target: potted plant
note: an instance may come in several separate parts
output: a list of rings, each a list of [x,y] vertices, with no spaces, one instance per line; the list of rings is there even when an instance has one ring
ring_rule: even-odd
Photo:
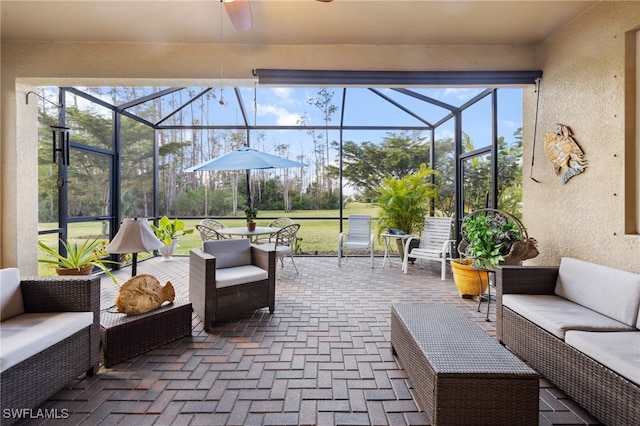
[[[108,268],[106,264],[119,264],[119,262],[112,261],[105,258],[109,255],[104,251],[105,242],[97,239],[91,240],[85,240],[80,244],[75,241],[61,241],[67,253],[65,257],[56,250],[48,246],[43,241],[38,241],[39,247],[48,254],[51,258],[39,258],[38,262],[56,265],[56,272],[60,275],[90,275],[94,267],[100,268],[119,286],[118,281]]]
[[[251,205],[246,205],[244,212],[245,215],[247,220],[247,229],[250,231],[254,231],[256,226],[256,223],[252,220],[257,217],[258,213],[258,209]]]
[[[493,270],[499,264],[518,264],[523,260],[529,259],[538,255],[536,240],[528,237],[526,230],[519,219],[504,211],[493,209],[478,209],[466,216],[461,225],[462,240],[459,245],[459,251],[466,259],[452,259],[451,264],[455,282],[462,294],[477,295],[483,293],[488,285],[489,276],[488,272]]]
[[[391,176],[384,178],[381,186],[377,188],[377,203],[381,210],[378,223],[378,235],[389,230],[398,230],[408,234],[420,235],[424,221],[424,217],[428,211],[430,199],[436,198],[437,192],[434,185],[429,181],[428,177],[436,172],[427,168],[425,164],[421,164],[418,170],[401,178],[396,178]],[[398,237],[397,242],[399,254],[403,258],[403,240]],[[414,241],[419,245],[419,240]]]
[[[156,236],[159,240],[165,243],[165,247],[161,248],[158,250],[164,261],[171,260],[176,248],[178,237],[184,235],[190,234],[195,231],[192,229],[185,229],[185,223],[177,218],[170,220],[165,214],[158,222],[157,226],[150,224],[150,225]]]

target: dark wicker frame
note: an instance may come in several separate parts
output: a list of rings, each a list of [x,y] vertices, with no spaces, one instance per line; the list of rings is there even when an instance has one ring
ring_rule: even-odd
[[[264,280],[222,288],[216,288],[216,257],[199,249],[191,249],[190,254],[189,281],[189,298],[192,303],[194,312],[203,320],[205,331],[210,332],[214,322],[234,317],[243,313],[266,307],[273,313],[275,309],[275,279],[276,255],[275,251],[267,251],[251,246],[252,264],[268,271],[268,278]]]
[[[391,348],[411,381],[414,395],[421,409],[427,413],[430,424],[469,425],[538,425],[539,395],[538,374],[499,344],[459,310],[450,305],[438,304],[405,304],[391,306]]]
[[[622,425],[640,424],[640,387],[566,344],[560,339],[542,329],[513,311],[502,305],[502,295],[507,294],[553,294],[559,268],[502,266],[496,269],[497,298],[496,315],[496,329],[498,339],[533,368],[542,374],[593,415],[607,425]]]
[[[20,283],[26,313],[49,312],[93,312],[94,320],[92,325],[83,329],[69,337],[5,371],[0,375],[1,389],[1,405],[3,409],[16,409],[35,408],[41,404],[71,381],[84,373],[91,376],[98,372],[100,351],[100,278],[96,276],[67,276],[63,277],[47,277],[23,278]],[[3,419],[3,424],[11,424],[11,419]]]

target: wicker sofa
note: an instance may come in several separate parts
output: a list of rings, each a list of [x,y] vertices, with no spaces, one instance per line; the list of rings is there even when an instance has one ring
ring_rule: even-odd
[[[93,375],[99,368],[100,279],[96,276],[20,278],[17,268],[0,269],[0,368],[2,424],[11,424],[19,420],[21,416],[29,416],[29,410],[37,407],[75,378],[83,374]]]
[[[563,258],[559,267],[538,267],[504,266],[496,268],[497,301],[496,314],[496,331],[498,339],[533,368],[551,381],[592,414],[607,425],[623,425],[640,424],[640,275],[571,258]]]

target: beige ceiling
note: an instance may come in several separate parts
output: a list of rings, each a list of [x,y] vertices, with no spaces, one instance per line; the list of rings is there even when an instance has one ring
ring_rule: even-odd
[[[536,44],[595,5],[598,1],[465,1],[335,0],[329,3],[312,0],[251,0],[253,28],[247,32],[236,32],[218,0],[182,1],[103,1],[85,0],[59,1],[1,0],[0,5],[2,17],[1,36],[3,40],[35,40],[58,41],[202,43],[285,44]]]

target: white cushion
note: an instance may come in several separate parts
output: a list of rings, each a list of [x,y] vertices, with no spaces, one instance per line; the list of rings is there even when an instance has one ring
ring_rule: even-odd
[[[291,254],[292,251],[290,247],[285,245],[278,245],[276,248],[275,243],[266,243],[268,244],[264,244],[260,245],[260,249],[268,251],[276,251],[277,256],[282,256]]]
[[[251,252],[251,243],[249,239],[242,238],[240,239],[232,239],[212,241],[205,241],[203,244],[203,250],[208,253],[216,257],[216,269],[226,268],[244,265],[251,265],[252,261]]]
[[[640,331],[624,332],[601,332],[567,331],[565,335],[565,342],[571,346],[624,377],[640,386]]]
[[[268,279],[268,271],[253,265],[244,265],[235,267],[220,269],[216,269],[216,288],[222,288],[240,284],[264,280]]]
[[[83,329],[93,324],[93,312],[63,312],[61,313],[27,313],[19,315],[4,321],[0,325],[0,373]]]
[[[12,317],[24,313],[24,307],[22,294],[20,286],[21,281],[18,268],[7,268],[5,269],[0,269],[0,321],[3,321]]]
[[[503,305],[509,308],[559,338],[564,339],[566,330],[599,331],[627,331],[634,330],[634,328],[570,301],[554,295],[505,294],[503,298]]]
[[[638,312],[640,305],[640,274],[633,273],[572,258],[562,258],[556,284],[555,293],[560,296],[619,321],[631,326],[635,325],[638,320]]]

